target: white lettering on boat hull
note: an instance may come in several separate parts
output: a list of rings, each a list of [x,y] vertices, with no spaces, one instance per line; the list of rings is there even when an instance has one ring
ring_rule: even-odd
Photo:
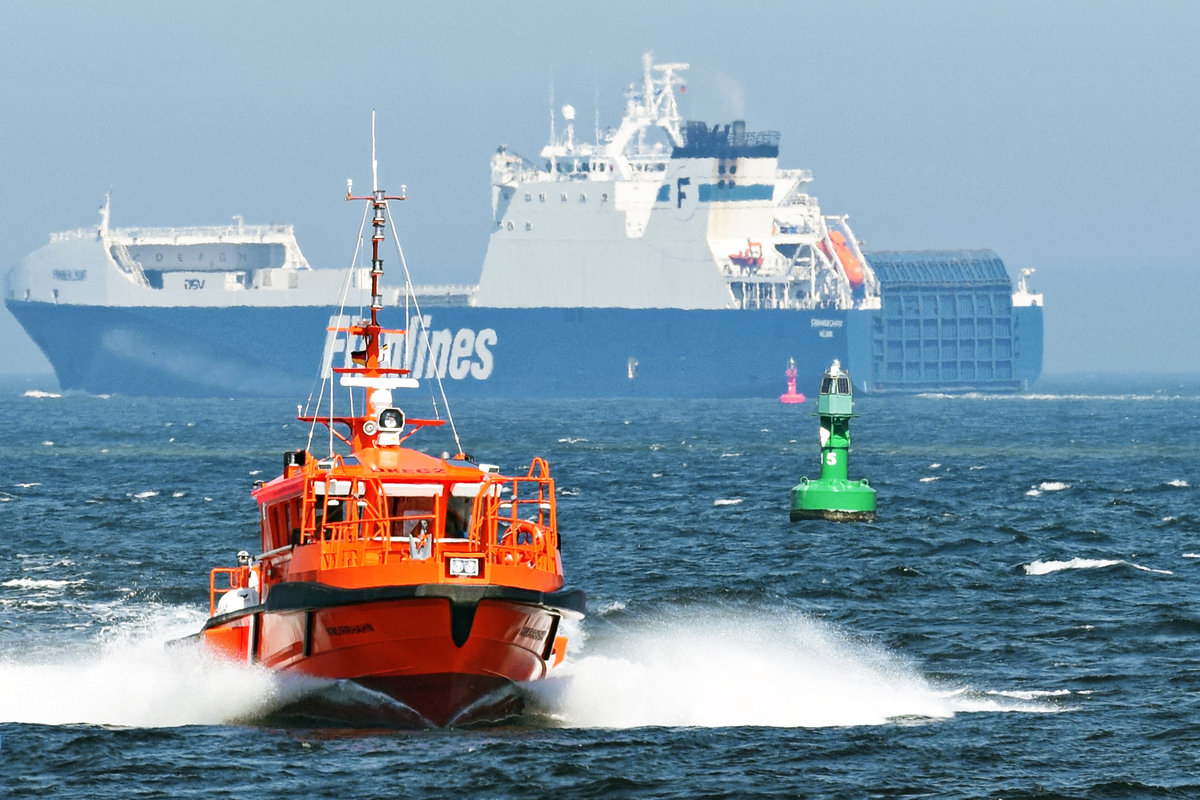
[[[468,328],[436,330],[432,328],[432,314],[414,319],[406,336],[384,335],[380,361],[383,367],[409,369],[412,377],[419,379],[439,377],[460,380],[468,379],[487,380],[494,370],[494,356],[491,349],[498,344],[498,333],[492,328],[477,330]],[[353,367],[352,353],[363,348],[360,338],[335,330],[348,328],[352,321],[346,316],[331,316],[325,344],[323,362],[326,366],[323,375],[328,378],[330,365]]]

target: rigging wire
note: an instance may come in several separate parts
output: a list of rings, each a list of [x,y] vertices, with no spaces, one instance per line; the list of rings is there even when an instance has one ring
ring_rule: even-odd
[[[411,277],[399,238],[398,232],[390,211],[390,206],[385,206],[389,224],[392,230],[399,261],[404,273],[404,281],[406,300],[406,306],[410,299],[413,306],[418,323],[421,340],[425,345],[427,353],[432,353],[432,349],[428,330],[425,324],[412,284]],[[464,452],[445,392],[442,376],[435,363],[433,371],[449,425],[459,454]],[[406,318],[406,327],[412,316]],[[414,357],[413,362],[414,369],[416,365]],[[436,415],[436,397],[434,401]]]
[[[326,385],[328,382],[330,395],[329,426],[329,456],[334,454],[334,439],[333,426],[335,383],[332,370],[334,351],[334,344],[338,340],[336,335],[328,343],[318,368],[318,372],[304,406],[306,412],[312,406],[314,391],[317,395],[317,401],[311,415],[313,419],[311,423],[306,449],[310,449],[313,441],[318,418],[320,414]],[[355,247],[349,266],[345,271],[338,299],[336,323],[338,327],[345,327],[345,309],[350,287],[363,247],[363,235],[370,208],[370,204],[364,204],[363,216],[360,225]],[[320,389],[316,389],[317,379],[320,378]],[[360,300],[359,311],[361,317],[362,305]]]

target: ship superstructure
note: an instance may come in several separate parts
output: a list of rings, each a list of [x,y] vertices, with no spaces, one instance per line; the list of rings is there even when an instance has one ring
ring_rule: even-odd
[[[29,302],[113,306],[268,306],[327,305],[328,292],[339,289],[345,277],[336,270],[313,270],[302,253],[291,225],[247,225],[238,216],[230,226],[110,228],[110,197],[101,209],[100,226],[52,234],[49,243],[23,260],[9,276],[10,298]],[[359,271],[351,279],[355,286],[369,286],[366,271]]]
[[[779,168],[779,133],[748,131],[743,121],[711,127],[702,122],[682,120],[675,97],[687,63],[654,64],[649,53],[644,57],[642,82],[627,89],[625,113],[619,127],[605,131],[594,144],[576,141],[573,106],[561,108],[565,131],[552,134],[537,164],[503,148],[492,157],[493,229],[474,305],[493,307],[581,307],[721,309],[827,309],[878,308],[880,289],[845,216],[825,216],[807,187],[812,178],[808,170]]]

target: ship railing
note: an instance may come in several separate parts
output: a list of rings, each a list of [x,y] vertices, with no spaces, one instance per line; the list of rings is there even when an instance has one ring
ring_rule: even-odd
[[[412,510],[392,515],[367,501],[347,503],[350,510],[348,518],[333,520],[325,518],[316,537],[321,545],[322,567],[328,569],[360,566],[383,565],[408,560],[424,560],[433,556],[438,542],[447,539],[448,535],[439,536],[437,526],[438,514],[434,511],[416,512]],[[301,536],[301,544],[314,538],[312,533]]]
[[[488,552],[491,563],[509,565],[518,564],[545,571],[555,571],[558,540],[554,483],[544,459],[535,457],[526,476],[513,478],[494,477],[476,498],[476,511],[470,529],[470,539],[478,543]]]
[[[416,561],[444,561],[454,557],[477,556],[490,564],[519,565],[552,572],[556,565],[557,536],[546,511],[548,504],[539,504],[534,515],[521,510],[522,505],[500,503],[497,512],[482,516],[463,536],[439,527],[437,514],[394,516],[369,521],[355,520],[326,523],[321,539],[322,567],[326,569],[393,564]]]
[[[134,244],[152,244],[156,243],[171,244],[185,243],[189,239],[211,241],[214,237],[219,239],[228,238],[238,241],[279,241],[281,236],[294,239],[294,226],[287,224],[269,224],[253,225],[239,224],[241,225],[162,227],[136,227],[114,228],[109,231],[109,236],[127,239]]]
[[[511,478],[492,476],[482,482],[473,503],[471,520],[459,520],[437,498],[429,497],[429,508],[388,511],[388,498],[374,480],[355,479],[355,493],[329,497],[313,496],[306,507],[322,506],[321,517],[311,513],[298,537],[298,544],[318,541],[321,546],[321,562],[324,569],[430,561],[447,563],[446,576],[453,576],[450,560],[474,556],[490,564],[521,565],[541,570],[556,571],[558,543],[555,518],[554,485],[543,460],[536,458],[526,476]],[[484,569],[469,577],[483,577]]]
[[[91,228],[78,228],[70,231],[52,232],[49,237],[50,243],[56,243],[81,239],[97,239],[97,229],[93,227]]]
[[[211,570],[209,591],[210,599],[209,616],[215,615],[221,598],[229,592],[247,588],[257,590],[261,583],[260,566],[238,566],[236,567],[219,567]]]

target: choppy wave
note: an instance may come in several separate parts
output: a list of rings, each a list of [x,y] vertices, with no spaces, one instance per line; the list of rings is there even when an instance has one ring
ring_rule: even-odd
[[[1117,566],[1124,565],[1143,571],[1160,574],[1172,575],[1172,571],[1152,568],[1124,560],[1116,559],[1095,559],[1074,558],[1064,561],[1034,561],[1024,567],[1026,574],[1031,575],[1043,575],[1066,570],[1101,569]]]
[[[1032,690],[1009,690],[1005,691],[991,690],[985,693],[994,694],[998,697],[1012,697],[1021,700],[1037,700],[1049,697],[1070,697],[1070,692],[1069,688],[1056,688],[1056,690],[1037,690],[1037,687]],[[1091,692],[1083,691],[1078,694],[1087,694]]]
[[[62,397],[61,393],[52,392],[41,390],[28,390],[24,392],[24,396],[29,398],[52,399],[60,398]]]
[[[744,498],[720,498],[713,501],[713,506],[728,506],[740,504],[744,502]]]
[[[0,586],[11,588],[16,588],[30,590],[60,589],[74,585],[79,585],[84,583],[82,579],[70,580],[42,579],[26,578],[17,578],[0,582]]]
[[[1030,489],[1025,493],[1029,496],[1038,496],[1045,492],[1053,492],[1064,491],[1070,488],[1070,484],[1060,481],[1044,481],[1035,486]]]

